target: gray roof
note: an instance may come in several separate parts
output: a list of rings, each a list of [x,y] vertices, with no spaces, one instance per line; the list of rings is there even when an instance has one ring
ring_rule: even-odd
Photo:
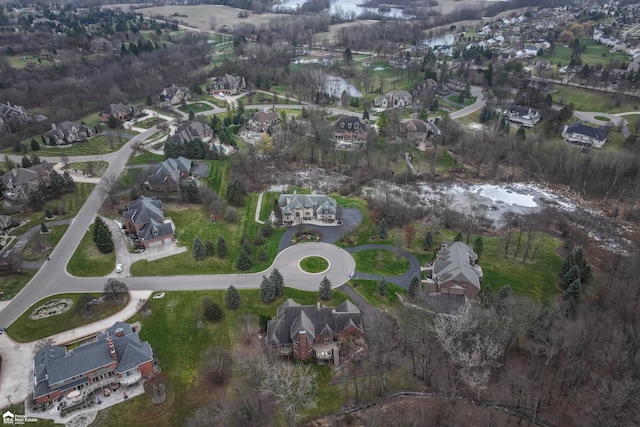
[[[580,122],[574,124],[567,127],[566,133],[574,133],[583,135],[602,141],[606,140],[607,136],[605,130],[588,126]]]
[[[295,209],[313,209],[316,214],[337,214],[337,204],[334,199],[326,195],[294,194],[281,194],[278,201],[279,205],[282,209],[282,214],[292,214]]]
[[[129,203],[127,210],[123,212],[123,218],[132,220],[136,227],[141,226],[138,231],[137,235],[141,240],[145,240],[165,236],[172,235],[174,232],[172,225],[168,223],[164,223],[164,214],[162,208],[162,201],[154,197],[152,198],[142,196],[137,200]]]
[[[512,105],[508,110],[511,114],[522,117],[537,113],[537,110],[529,107],[525,107],[516,105]]]
[[[480,289],[480,282],[479,278],[482,277],[482,272],[479,266],[471,264],[478,258],[471,247],[461,242],[455,242],[451,244],[443,246],[438,253],[433,265],[433,273],[437,278],[439,283],[444,283],[450,281],[462,282],[469,283]]]
[[[49,135],[57,139],[61,140],[68,137],[74,127],[78,129],[78,133],[80,134],[84,132],[86,134],[87,131],[91,132],[92,129],[85,125],[69,121],[65,121],[56,125],[55,129],[51,131]]]
[[[334,125],[335,129],[355,131],[359,131],[365,133],[368,131],[369,126],[367,122],[360,118],[356,116],[343,115],[337,119]]]
[[[268,344],[274,346],[280,344],[290,343],[296,338],[300,331],[305,331],[312,339],[318,331],[322,335],[329,335],[343,330],[352,324],[361,331],[363,330],[359,308],[349,301],[344,302],[334,309],[319,304],[303,306],[291,299],[287,299],[278,309],[276,318],[268,322],[267,329],[267,336]]]
[[[52,170],[52,166],[46,160],[42,160],[40,164],[32,166],[28,168],[15,168],[2,175],[2,179],[5,184],[11,184],[15,187],[27,186],[30,189],[38,189],[40,180],[48,183],[48,172]]]
[[[170,178],[177,183],[179,180],[182,172],[189,172],[191,169],[192,161],[184,157],[181,156],[175,159],[170,158],[166,160],[152,171],[148,179],[149,183],[161,183]]]
[[[153,352],[148,342],[141,342],[137,332],[133,332],[130,325],[122,322],[117,322],[113,326],[97,336],[95,341],[83,344],[76,348],[67,351],[64,347],[47,344],[35,354],[34,361],[34,376],[35,382],[34,397],[43,396],[58,388],[70,389],[87,381],[86,373],[116,362],[116,372],[121,373],[136,368],[142,364],[153,360]],[[116,361],[112,356],[109,346],[109,339],[113,343]],[[68,382],[75,377],[80,377],[76,381]],[[117,335],[121,331],[122,336]]]
[[[121,103],[117,104],[111,104],[104,109],[100,114],[106,116],[112,116],[133,113],[133,107],[130,107]]]
[[[185,143],[197,138],[198,139],[202,140],[207,137],[212,135],[212,130],[210,126],[202,123],[198,121],[192,121],[178,127],[173,135],[168,138],[170,140],[174,142],[181,143]]]
[[[413,132],[428,133],[429,129],[428,130],[428,125],[425,121],[418,119],[412,119],[408,121],[403,125],[404,132]]]

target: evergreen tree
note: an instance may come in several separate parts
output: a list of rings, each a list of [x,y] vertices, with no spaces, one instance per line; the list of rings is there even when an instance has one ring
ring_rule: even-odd
[[[208,256],[213,256],[215,253],[215,247],[214,243],[208,240],[205,243],[205,255]]]
[[[34,151],[39,151],[41,148],[40,144],[33,138],[31,140],[31,150]]]
[[[189,180],[180,182],[180,186],[179,188],[181,196],[183,203],[192,203],[196,204],[202,202],[199,186],[193,181]]]
[[[236,268],[237,268],[242,271],[246,271],[250,269],[252,266],[252,262],[249,256],[245,250],[243,250],[240,255],[236,263]]]
[[[193,258],[197,261],[204,259],[206,251],[203,243],[199,236],[195,236],[192,247],[192,254]]]
[[[279,296],[283,294],[284,290],[284,280],[282,275],[277,268],[274,268],[269,278],[270,281],[273,285],[275,290],[276,296]]]
[[[327,301],[331,299],[332,295],[332,285],[329,279],[325,276],[324,277],[321,281],[319,287],[319,298],[322,300]]]
[[[579,299],[581,290],[581,283],[580,279],[576,279],[568,285],[562,297],[566,300],[571,299],[571,298],[576,300]]]
[[[477,236],[473,244],[473,250],[477,255],[481,255],[483,250],[483,240],[481,236]]]
[[[370,115],[367,109],[364,109],[363,114],[363,120],[369,120]]]
[[[382,218],[379,223],[379,238],[382,240],[386,240],[388,236],[388,224],[385,218]]]
[[[273,228],[269,221],[268,221],[263,224],[261,231],[262,236],[266,237],[270,237],[273,233]]]
[[[37,211],[41,210],[44,206],[44,195],[42,191],[37,190],[33,190],[28,193],[28,200],[27,204],[32,210]]]
[[[107,126],[112,129],[115,129],[118,125],[118,120],[114,115],[110,115],[107,121]]]
[[[241,296],[238,290],[231,284],[225,293],[225,301],[227,308],[234,309],[240,307],[241,303]]]
[[[21,162],[21,167],[24,168],[28,168],[32,166],[31,160],[26,156],[26,155],[22,157]]]
[[[581,284],[586,284],[591,277],[592,272],[591,271],[591,267],[584,255],[584,251],[582,246],[579,246],[573,250],[574,254],[575,265],[577,265],[580,270],[580,276]]]
[[[422,245],[423,250],[427,251],[431,249],[433,244],[433,234],[431,230],[427,230],[424,237]]]
[[[526,131],[524,127],[522,126],[521,125],[518,129],[518,130],[516,133],[517,138],[522,141],[524,141],[526,138]]]
[[[576,255],[575,250],[573,250],[569,252],[562,265],[560,275],[561,277],[565,275],[575,264],[576,266],[576,258],[575,260]]]
[[[212,302],[208,297],[203,300],[204,315],[206,319],[212,322],[218,321],[222,318],[223,314],[222,308],[216,303]]]
[[[38,165],[41,164],[41,160],[38,155],[34,153],[29,158],[30,161],[32,166]]]
[[[48,232],[49,230],[45,223],[41,223],[40,230],[41,234],[42,232],[43,234]]]
[[[415,299],[419,294],[421,287],[420,278],[416,275],[414,275],[410,283],[409,289],[407,294],[411,300],[415,300]]]
[[[108,226],[101,217],[97,216],[94,221],[93,230],[93,238],[94,242],[98,248],[102,253],[108,253],[113,252],[114,246],[111,233]]]
[[[574,265],[562,276],[561,281],[561,287],[564,291],[565,290],[569,287],[569,285],[575,281],[580,279],[580,271],[577,265]]]
[[[236,206],[242,206],[243,201],[243,197],[245,193],[244,187],[240,181],[236,177],[232,182],[228,184],[227,189],[227,200],[231,205]]]
[[[219,234],[217,241],[217,253],[219,258],[225,258],[227,254],[227,249],[226,242],[223,236]]]
[[[50,173],[49,185],[49,189],[52,194],[57,195],[63,192],[65,188],[65,184],[63,176],[56,171],[52,169]]]
[[[261,284],[259,294],[261,301],[268,303],[272,302],[275,299],[276,295],[275,289],[273,285],[269,279],[264,275]]]
[[[382,297],[386,297],[387,295],[387,284],[385,279],[384,277],[378,282],[377,286],[376,291],[377,289],[377,294]]]
[[[64,184],[63,186],[65,191],[71,191],[75,190],[75,182],[67,170],[62,174]]]
[[[455,236],[454,241],[455,242],[461,242],[463,240],[463,236],[461,232],[460,232]]]

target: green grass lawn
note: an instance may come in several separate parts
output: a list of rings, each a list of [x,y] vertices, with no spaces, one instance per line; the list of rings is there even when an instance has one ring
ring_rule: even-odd
[[[222,198],[226,197],[226,192],[229,181],[230,158],[225,157],[219,160],[206,161],[209,165],[209,174],[205,179],[207,186],[216,192]]]
[[[592,91],[585,88],[571,86],[555,85],[552,94],[553,102],[564,105],[574,104],[574,109],[578,111],[591,111],[607,113],[617,113],[637,110],[640,103],[637,99],[623,98],[619,105],[617,99],[618,95],[596,91]]]
[[[378,296],[377,289],[378,281],[366,280],[352,280],[349,282],[352,287],[355,290],[368,302],[373,306],[379,309],[388,309],[399,304],[398,294],[403,295],[407,292],[400,287],[392,283],[387,282],[387,296],[385,297]]]
[[[37,270],[32,270],[20,269],[19,273],[17,272],[8,276],[0,276],[0,292],[3,294],[0,297],[0,301],[5,301],[13,298],[30,281],[37,272]]]
[[[55,157],[63,155],[71,156],[98,155],[106,154],[117,151],[129,140],[123,137],[119,139],[117,135],[111,137],[103,135],[95,135],[86,142],[76,143],[70,146],[58,147],[42,146],[40,136],[34,138],[41,144],[41,149],[35,153],[39,156],[44,156]],[[11,148],[0,151],[3,154],[16,154]],[[23,142],[30,150],[30,143],[31,139]],[[131,133],[127,130],[123,130],[122,133]],[[112,142],[108,139],[112,137]]]
[[[20,235],[32,227],[40,224],[40,222],[45,222],[45,213],[46,209],[54,210],[55,208],[63,209],[65,213],[58,216],[54,219],[59,220],[74,217],[86,201],[89,195],[94,188],[96,184],[85,183],[76,183],[76,190],[71,193],[67,193],[57,198],[47,200],[45,206],[42,211],[36,212],[19,213],[13,216],[18,220],[29,220],[29,221],[14,229],[8,234],[13,235]]]
[[[203,376],[198,374],[202,353],[210,347],[221,347],[231,350],[238,344],[236,340],[236,326],[238,317],[248,314],[275,317],[277,308],[287,298],[292,298],[302,305],[314,305],[319,302],[317,292],[305,292],[285,287],[284,295],[267,305],[259,300],[259,290],[241,290],[241,307],[235,311],[223,308],[224,314],[222,320],[215,323],[206,322],[202,314],[202,298],[207,297],[224,308],[224,291],[167,292],[165,298],[148,300],[152,313],[149,317],[136,316],[129,321],[140,321],[142,325],[140,335],[141,339],[149,342],[160,362],[163,372],[168,378],[168,396],[175,395],[180,398],[168,399],[166,404],[156,406],[151,403],[151,397],[147,395],[127,401],[100,412],[97,424],[103,426],[167,426],[183,425],[184,421],[197,407],[211,402],[211,394],[195,392],[201,381],[206,381]],[[328,398],[339,390],[341,386],[328,386],[332,373],[328,371],[320,374],[319,388],[320,406],[313,412],[318,414],[334,412],[336,400]],[[347,298],[343,293],[334,290],[332,300],[321,303],[335,307]]]
[[[213,108],[207,104],[202,103],[198,102],[194,102],[187,105],[183,105],[177,108],[181,111],[187,113],[190,111],[193,111],[195,115],[196,114],[206,111],[210,110]]]
[[[620,52],[611,53],[609,47],[593,40],[585,39],[581,39],[581,44],[586,47],[585,51],[581,54],[582,63],[592,66],[599,64],[606,66],[612,61],[618,61],[621,63],[629,62],[629,56]],[[542,57],[550,61],[556,66],[559,61],[563,67],[570,64],[573,51],[572,48],[566,47],[560,43],[556,43],[553,54],[546,51]]]
[[[50,232],[49,234],[42,234],[38,233],[34,234],[25,247],[22,252],[22,255],[25,260],[36,261],[41,261],[46,260],[48,256],[67,230],[68,225],[60,225],[49,228]]]
[[[377,274],[385,276],[396,276],[401,275],[409,269],[410,265],[409,261],[404,257],[391,250],[374,249],[357,252],[352,255],[356,263],[356,270],[362,273]]]
[[[13,323],[7,328],[7,332],[13,340],[21,343],[35,341],[42,339],[46,337],[106,318],[123,309],[127,301],[117,303],[111,299],[96,307],[94,314],[90,318],[84,319],[82,315],[84,308],[78,303],[84,294],[82,293],[72,293],[70,294],[60,294],[42,299],[34,304]],[[70,309],[66,312],[58,315],[32,321],[29,317],[32,311],[48,301],[57,298],[70,298],[74,303]],[[89,294],[94,298],[98,298],[103,294]]]
[[[67,265],[67,270],[70,275],[81,277],[96,277],[103,276],[112,272],[115,267],[115,251],[105,255],[99,251],[93,240],[93,235],[92,231],[86,231],[78,247]]]
[[[128,161],[127,165],[139,165],[154,164],[163,162],[165,159],[163,155],[156,154],[146,151],[139,155],[133,154]]]
[[[265,221],[269,220],[269,216],[274,207],[274,201],[279,199],[280,192],[264,192],[262,200],[260,215],[260,220]]]
[[[103,161],[94,161],[90,162],[81,162],[69,163],[68,169],[81,171],[85,173],[90,173],[94,176],[102,176],[108,167],[110,163]]]
[[[300,262],[300,268],[304,271],[311,273],[319,273],[323,272],[327,270],[329,266],[329,262],[325,258],[317,256],[310,256],[303,258]]]

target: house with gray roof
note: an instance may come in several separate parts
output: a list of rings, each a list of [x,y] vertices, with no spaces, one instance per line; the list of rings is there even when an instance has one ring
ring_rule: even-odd
[[[0,132],[13,132],[32,120],[26,109],[23,106],[12,105],[8,102],[6,103],[0,103]]]
[[[93,341],[84,343],[72,349],[47,343],[36,353],[33,363],[34,376],[33,391],[33,400],[40,405],[46,405],[59,398],[71,404],[79,404],[92,394],[94,390],[109,387],[129,386],[137,383],[142,379],[153,374],[153,351],[148,342],[142,342],[137,332],[128,323],[116,322],[113,326],[98,334]]]
[[[605,129],[588,126],[581,122],[570,125],[565,125],[562,134],[564,140],[575,145],[597,148],[601,148],[606,143],[607,137],[607,133]]]
[[[163,90],[160,97],[162,101],[168,102],[172,105],[176,105],[190,100],[191,96],[187,88],[185,87],[179,87],[174,84],[174,85],[164,89]]]
[[[191,170],[192,164],[191,160],[181,156],[175,159],[171,158],[167,159],[161,164],[156,166],[152,169],[147,182],[149,188],[153,191],[177,191],[178,189],[180,180],[189,176]]]
[[[121,121],[126,120],[134,116],[139,113],[138,109],[133,106],[128,106],[121,103],[117,104],[111,104],[99,113],[99,122],[106,123],[112,116]]]
[[[382,109],[393,108],[402,108],[411,107],[413,97],[408,91],[404,90],[393,90],[384,95],[381,95],[375,98],[373,102],[374,107]]]
[[[61,145],[72,144],[78,142],[86,142],[94,133],[94,129],[83,124],[80,124],[69,121],[65,121],[58,124],[52,123],[52,130],[49,134],[49,139],[54,141],[56,145]]]
[[[339,142],[348,142],[352,144],[359,145],[366,143],[368,139],[369,127],[368,121],[362,119],[356,116],[342,115],[344,116],[339,117],[334,124],[334,128],[333,139]]]
[[[156,197],[151,198],[142,196],[139,199],[128,204],[127,210],[122,213],[125,223],[126,232],[136,234],[141,243],[146,248],[157,246],[173,242],[174,240],[175,227],[171,218],[164,217],[162,201]]]
[[[167,140],[179,144],[183,144],[191,141],[195,139],[199,139],[203,142],[209,142],[213,136],[213,130],[208,124],[197,121],[191,121],[177,127],[173,135],[169,136]]]
[[[279,198],[278,202],[282,215],[282,221],[284,225],[293,225],[303,223],[307,221],[312,221],[330,224],[335,223],[337,219],[337,205],[336,200],[326,195],[308,194],[294,194],[281,194]]]
[[[211,83],[207,86],[207,91],[214,95],[217,94],[222,93],[226,95],[236,95],[242,90],[246,90],[246,82],[243,76],[234,76],[227,74],[223,76],[214,77]]]
[[[41,182],[48,186],[52,165],[43,159],[40,164],[34,165],[28,168],[16,167],[4,174],[1,178],[5,186],[5,190],[4,195],[8,198],[13,200],[26,198],[30,192],[39,190]]]
[[[278,351],[283,357],[293,357],[298,360],[304,360],[314,357],[325,360],[333,359],[334,363],[338,364],[338,356],[339,342],[349,336],[361,338],[364,332],[359,308],[348,300],[344,302],[334,309],[320,304],[303,306],[291,299],[287,299],[277,310],[276,318],[267,322],[267,342],[270,347]]]
[[[432,278],[436,285],[436,289],[440,292],[465,295],[470,298],[476,298],[481,288],[481,284],[483,275],[481,267],[477,263],[478,256],[473,251],[471,247],[461,242],[455,242],[450,244],[443,244],[440,249],[433,263],[432,270]]]
[[[429,135],[429,125],[425,121],[418,119],[412,119],[402,124],[401,129],[401,136],[406,139],[410,142],[414,143],[425,142]]]
[[[535,126],[540,120],[540,116],[538,110],[532,108],[514,105],[507,110],[506,115],[507,119],[511,122],[530,128]]]

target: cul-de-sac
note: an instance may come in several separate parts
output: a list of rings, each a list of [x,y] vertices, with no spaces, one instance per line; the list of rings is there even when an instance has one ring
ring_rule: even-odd
[[[625,427],[640,424],[640,4],[634,1],[553,0],[210,0],[125,2],[121,0],[0,0],[0,409],[3,424],[76,427],[335,426],[460,426]]]

